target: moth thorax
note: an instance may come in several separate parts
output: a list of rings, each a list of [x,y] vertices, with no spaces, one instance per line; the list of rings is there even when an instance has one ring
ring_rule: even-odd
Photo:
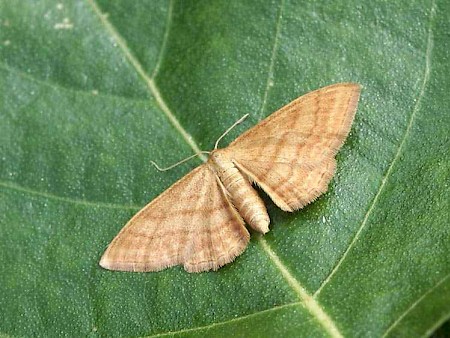
[[[229,169],[229,168],[234,167],[234,165],[229,157],[225,154],[223,150],[219,149],[211,152],[208,162],[210,162],[219,176]]]

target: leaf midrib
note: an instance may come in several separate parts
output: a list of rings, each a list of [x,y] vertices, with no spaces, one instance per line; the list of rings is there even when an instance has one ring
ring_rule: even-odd
[[[175,128],[187,143],[203,161],[206,161],[206,157],[202,154],[200,149],[194,139],[181,125],[176,117],[169,108],[162,97],[153,77],[149,77],[140,63],[135,56],[134,56],[124,40],[114,27],[108,20],[106,15],[103,14],[98,6],[95,2],[95,0],[85,0],[89,3],[95,14],[100,20],[101,24],[104,26],[106,30],[117,43],[121,51],[123,52],[125,57],[135,69],[140,77],[143,79],[150,93],[155,99],[161,110]],[[167,28],[164,39],[167,40],[169,36],[169,31]],[[158,60],[156,66],[159,67],[160,60]],[[163,41],[163,45],[164,47],[167,41]],[[160,58],[163,54],[163,51],[160,52]],[[169,19],[172,18],[170,14]],[[156,74],[156,67],[154,73]]]
[[[149,77],[139,62],[134,56],[123,39],[111,23],[107,19],[95,2],[95,0],[87,0],[107,31],[117,43],[127,59],[145,82],[150,92],[156,100],[161,110],[168,118],[175,128],[189,145],[199,156],[205,162],[207,157],[203,156],[199,147],[192,136],[184,129],[175,116],[168,107],[163,98],[153,78]],[[333,337],[342,337],[334,323],[321,307],[291,273],[269,246],[264,240],[259,240],[260,245],[277,268],[290,287],[297,295],[303,304],[329,334]],[[280,31],[283,1],[281,0],[279,14],[276,26],[276,34],[271,55],[271,60],[269,68],[267,84],[264,98],[267,98],[269,88],[273,70],[274,60],[276,53],[278,38]],[[166,40],[169,38],[169,29],[167,26],[164,38]],[[170,9],[168,19],[171,19],[171,15],[172,9]],[[158,60],[155,69],[159,67],[160,60]],[[160,51],[160,58],[164,52]],[[165,47],[166,41],[161,44]],[[264,109],[264,100],[261,109]],[[156,75],[156,70],[153,75]]]

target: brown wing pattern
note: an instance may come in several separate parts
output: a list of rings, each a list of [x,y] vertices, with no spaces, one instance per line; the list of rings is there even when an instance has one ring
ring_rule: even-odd
[[[100,265],[105,268],[113,270],[134,271],[157,271],[174,265],[183,264],[185,269],[190,272],[199,272],[218,268],[230,262],[246,248],[249,240],[249,234],[241,218],[229,201],[211,169],[206,164],[198,167],[184,177],[146,206],[132,218],[111,243],[102,257]]]
[[[335,171],[335,161],[334,157],[348,135],[354,116],[358,101],[360,89],[359,85],[350,83],[342,83],[319,89],[300,97],[271,115],[260,123],[243,134],[230,144],[228,151],[238,167],[248,175],[250,179],[262,187],[279,207],[287,211],[291,211],[301,208],[312,201],[327,190],[328,184]]]
[[[328,184],[335,171],[335,160],[333,159],[314,166],[303,166],[298,164],[265,162],[259,161],[244,161],[246,160],[235,161],[237,167],[249,177],[251,181],[259,185],[272,199],[278,207],[285,211],[293,211],[301,208],[315,199],[326,191]]]

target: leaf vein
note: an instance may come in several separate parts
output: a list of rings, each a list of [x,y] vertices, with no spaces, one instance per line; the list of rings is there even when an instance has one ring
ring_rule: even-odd
[[[431,293],[439,287],[447,280],[450,278],[450,274],[447,274],[446,276],[437,283],[431,288],[426,291],[425,293],[409,306],[408,307],[389,327],[381,337],[386,337],[403,319],[404,318],[424,299]]]
[[[168,335],[173,335],[190,332],[200,331],[205,330],[205,331],[218,326],[226,325],[231,323],[240,321],[266,313],[280,310],[285,308],[297,306],[301,306],[301,302],[295,302],[286,304],[255,312],[250,314],[227,320],[220,322],[213,323],[208,325],[191,328],[176,330],[178,331],[171,331],[158,333],[147,337],[148,338],[160,337]]]
[[[267,79],[266,86],[261,107],[259,114],[259,120],[262,118],[265,107],[267,103],[268,94],[271,86],[272,86],[273,77],[273,73],[276,55],[278,48],[278,43],[280,35],[282,18],[284,5],[284,0],[280,0],[280,4],[279,13],[276,25],[274,44],[272,49],[270,62]]]
[[[170,0],[168,10],[166,28],[164,35],[163,40],[157,62],[151,77],[153,79],[155,78],[159,71],[160,66],[166,49],[166,45],[169,37],[171,23],[172,23],[173,4],[174,0]]]
[[[145,82],[150,92],[155,99],[162,112],[163,112],[175,128],[181,135],[187,143],[202,160],[206,162],[206,157],[202,154],[200,149],[192,137],[181,125],[176,117],[169,108],[165,102],[156,84],[153,79],[149,77],[136,57],[134,56],[124,40],[120,35],[112,24],[108,21],[107,16],[103,14],[94,0],[87,0],[94,12],[96,14],[108,33],[114,38],[126,58],[135,69],[136,71]]]
[[[87,96],[92,98],[93,96],[97,97],[108,98],[119,100],[123,100],[125,102],[147,103],[150,101],[148,99],[144,99],[105,93],[101,92],[95,94],[91,91],[77,89],[73,87],[69,87],[50,81],[45,81],[31,75],[19,69],[13,67],[0,61],[0,70],[3,70],[7,72],[12,73],[38,85],[43,87],[47,87],[59,92],[63,91],[69,93],[74,93],[74,94]]]
[[[360,237],[362,231],[365,227],[369,218],[378,202],[380,196],[384,190],[386,183],[389,179],[394,167],[403,151],[404,146],[414,123],[418,111],[425,93],[426,87],[430,77],[431,61],[431,57],[433,46],[433,39],[432,24],[435,11],[435,2],[433,1],[431,10],[430,19],[425,57],[425,68],[421,88],[412,112],[404,134],[396,152],[386,172],[381,181],[381,184],[365,215],[361,224],[352,240],[336,265],[331,272],[313,295],[313,297],[317,297],[323,289],[329,282],[338,270],[345,259]]]
[[[296,293],[302,304],[305,308],[328,333],[332,337],[343,337],[339,331],[335,324],[321,306],[305,289],[281,261],[274,251],[271,249],[266,240],[260,237],[259,242],[264,250],[272,261],[288,284],[294,291]]]
[[[125,205],[108,203],[100,202],[94,202],[86,200],[77,199],[66,197],[59,196],[51,193],[39,191],[12,183],[0,181],[0,185],[1,187],[16,191],[50,199],[67,203],[76,204],[85,206],[90,207],[95,207],[115,209],[132,210],[134,211],[142,208],[140,206],[130,205]]]

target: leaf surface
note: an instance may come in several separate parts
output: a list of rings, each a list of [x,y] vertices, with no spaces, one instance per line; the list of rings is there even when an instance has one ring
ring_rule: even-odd
[[[450,317],[449,137],[450,7],[447,1],[374,2],[370,1],[302,2],[287,1],[113,1],[100,0],[70,1],[0,1],[0,231],[0,304],[3,311],[0,334],[8,336],[145,336],[293,336],[428,336]],[[250,112],[250,118],[226,137],[223,146],[276,109],[310,90],[342,81],[359,82],[364,88],[350,137],[338,155],[338,170],[328,192],[313,204],[294,214],[283,213],[266,198],[271,220],[271,231],[263,237],[253,234],[249,248],[236,261],[214,273],[188,274],[178,267],[156,273],[124,273],[102,270],[98,265],[99,258],[112,238],[135,212],[198,164],[192,162],[165,173],[156,172],[149,161],[169,165],[199,149],[210,150],[220,134],[241,116]]]

